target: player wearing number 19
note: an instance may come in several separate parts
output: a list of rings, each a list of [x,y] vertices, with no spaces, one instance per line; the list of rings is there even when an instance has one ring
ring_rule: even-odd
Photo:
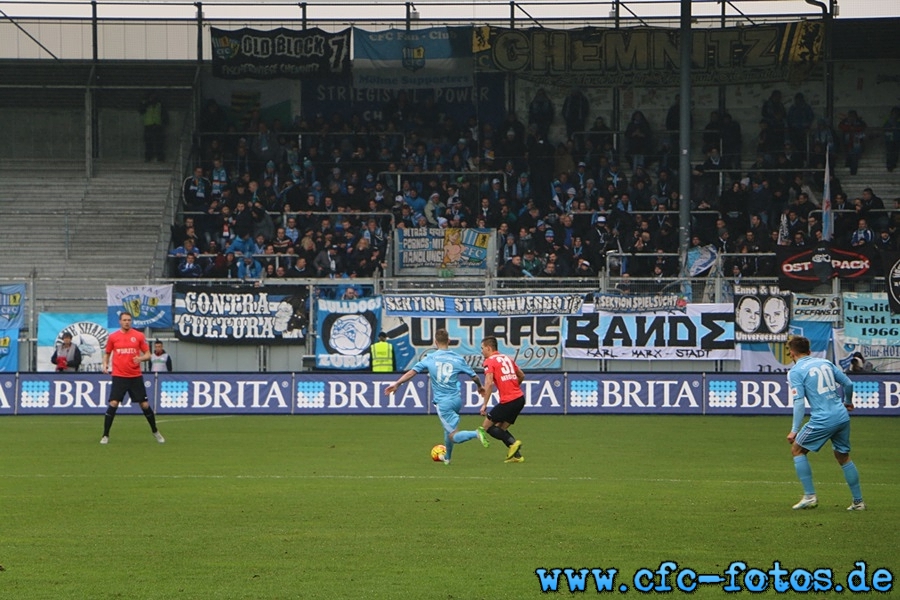
[[[853,382],[830,361],[810,356],[810,341],[804,337],[798,336],[790,339],[787,344],[790,355],[796,364],[788,372],[788,382],[794,405],[792,428],[786,439],[791,445],[795,469],[804,489],[804,496],[792,509],[814,509],[818,504],[807,455],[809,451],[817,452],[829,439],[832,444],[835,458],[840,465],[854,500],[847,510],[855,511],[867,509],[861,494],[857,468],[850,458],[850,419],[848,411],[853,411]],[[804,426],[800,427],[805,411],[805,400],[810,403],[810,418]],[[838,389],[839,385],[842,389],[843,397]]]
[[[391,395],[404,383],[420,373],[428,372],[431,383],[433,401],[445,432],[444,436],[446,451],[443,462],[449,466],[455,444],[463,443],[478,437],[484,446],[488,446],[489,442],[482,431],[458,431],[462,402],[459,375],[465,373],[477,384],[479,394],[484,390],[480,379],[472,369],[459,354],[449,350],[449,335],[446,329],[437,329],[434,336],[436,351],[430,353],[415,364],[395,382],[387,387],[386,392]]]

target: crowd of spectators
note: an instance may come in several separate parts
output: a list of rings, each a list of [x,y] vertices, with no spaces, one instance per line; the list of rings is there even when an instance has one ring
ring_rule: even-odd
[[[511,112],[500,123],[480,122],[472,116],[463,124],[444,114],[433,100],[413,104],[402,91],[384,108],[381,122],[317,114],[285,125],[277,120],[267,123],[254,112],[239,124],[232,123],[216,101],[209,100],[200,119],[196,168],[183,184],[183,218],[173,228],[172,275],[187,278],[368,278],[384,272],[392,228],[482,227],[496,229],[499,277],[594,277],[608,267],[615,276],[669,278],[678,275],[679,178],[690,178],[692,247],[711,247],[727,257],[725,273],[735,276],[775,276],[772,253],[778,244],[800,247],[817,242],[823,235],[819,205],[827,153],[833,166],[840,155],[854,175],[864,148],[866,124],[853,110],[832,130],[797,93],[787,109],[777,90],[762,104],[754,160],[744,162],[742,126],[726,112],[713,111],[702,131],[703,162],[692,165],[690,173],[678,173],[678,98],[669,111],[663,129],[656,131],[640,110],[634,112],[623,132],[613,132],[599,115],[587,130],[590,103],[581,91],[573,88],[563,103],[564,139],[551,140],[555,104],[543,89],[529,105],[525,122]],[[870,188],[848,196],[832,169],[830,185],[835,213],[834,244],[895,250],[899,213],[884,211],[884,203]],[[900,108],[894,108],[885,127],[887,169],[895,168],[900,141]]]

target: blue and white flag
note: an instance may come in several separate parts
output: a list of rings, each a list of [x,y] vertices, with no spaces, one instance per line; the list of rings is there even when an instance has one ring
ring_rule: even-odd
[[[165,285],[107,286],[107,306],[108,326],[112,329],[119,328],[119,317],[122,312],[128,312],[133,318],[132,326],[137,329],[143,329],[148,327],[158,329],[167,329],[173,327],[173,313],[172,308],[173,288],[171,284]]]
[[[470,87],[474,85],[474,66],[471,48],[471,27],[448,27],[444,26],[414,30],[391,29],[371,32],[353,28],[354,57],[352,66],[353,82],[356,88],[406,89],[430,89],[454,87]]]
[[[25,284],[20,284],[0,285],[0,329],[20,329],[24,328],[24,310]]]
[[[40,313],[38,317],[37,362],[37,372],[51,372],[56,370],[56,365],[49,360],[62,340],[62,334],[68,332],[73,336],[72,343],[78,346],[83,357],[79,372],[100,372],[102,368],[102,358],[110,331],[106,325],[107,315],[100,313]]]
[[[7,372],[9,373],[18,371],[18,342],[19,328],[12,329],[0,329],[0,372]]]

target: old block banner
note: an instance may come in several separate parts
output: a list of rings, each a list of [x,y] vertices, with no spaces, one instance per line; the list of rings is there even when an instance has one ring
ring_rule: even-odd
[[[265,31],[246,28],[231,31],[211,27],[213,73],[216,77],[232,79],[256,79],[299,78],[315,74],[324,75],[350,72],[350,28],[333,34],[318,28],[299,30],[281,28]]]

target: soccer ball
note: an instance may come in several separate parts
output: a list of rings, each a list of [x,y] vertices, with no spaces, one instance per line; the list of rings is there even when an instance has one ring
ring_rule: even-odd
[[[433,461],[438,462],[442,462],[446,454],[446,447],[441,444],[434,446],[431,451],[431,457]]]

